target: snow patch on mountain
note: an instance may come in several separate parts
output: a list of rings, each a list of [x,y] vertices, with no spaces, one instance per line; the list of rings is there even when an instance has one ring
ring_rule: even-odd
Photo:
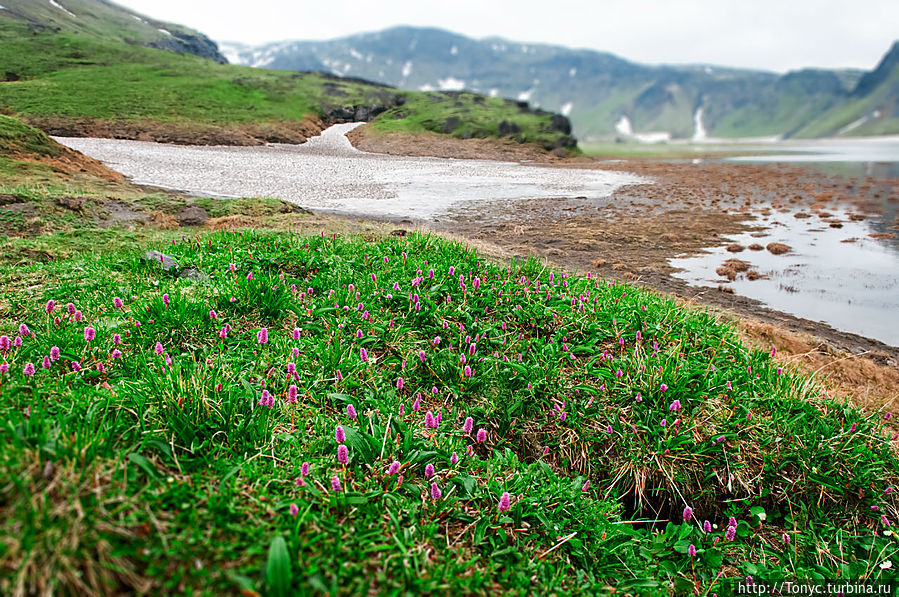
[[[49,3],[56,8],[62,11],[72,18],[78,18],[75,14],[68,10],[64,7],[54,0],[49,0]]]

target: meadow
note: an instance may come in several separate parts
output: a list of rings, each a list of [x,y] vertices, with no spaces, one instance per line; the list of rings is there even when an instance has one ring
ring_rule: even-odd
[[[203,594],[520,593],[728,594],[736,579],[830,578],[896,579],[896,439],[889,413],[851,409],[812,380],[779,364],[775,354],[745,348],[732,327],[706,312],[679,306],[657,293],[616,281],[556,271],[536,260],[494,264],[466,246],[425,234],[370,237],[245,230],[167,233],[141,248],[78,253],[50,262],[0,265],[4,303],[0,323],[0,513],[0,592]],[[167,272],[156,259],[142,259],[144,249],[159,249],[179,264]]]

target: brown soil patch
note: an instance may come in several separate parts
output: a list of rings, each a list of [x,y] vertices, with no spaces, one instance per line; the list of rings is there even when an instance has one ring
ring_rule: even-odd
[[[92,137],[124,139],[191,145],[225,145],[250,146],[274,143],[301,144],[310,137],[319,135],[323,128],[322,121],[309,115],[303,121],[290,121],[218,125],[187,122],[171,122],[167,123],[145,120],[130,120],[116,121],[86,118],[50,117],[24,117],[27,123],[53,135],[67,137]]]
[[[745,247],[739,244],[730,244],[732,245],[728,245],[726,249],[728,252],[735,253],[741,252],[745,250]]]
[[[785,244],[773,242],[767,245],[766,247],[769,252],[775,255],[779,255],[784,254],[791,251],[791,247]]]
[[[896,235],[892,233],[872,233],[868,235],[868,236],[872,238],[879,239],[891,239],[896,238]]]
[[[895,365],[885,365],[878,362],[890,361],[889,355],[884,354],[852,355],[835,350],[830,346],[808,334],[791,332],[778,326],[751,319],[743,319],[738,322],[738,327],[745,342],[758,349],[768,351],[775,346],[777,350],[776,359],[788,367],[796,367],[799,371],[823,380],[829,388],[831,396],[846,396],[853,405],[873,410],[881,410],[894,413],[899,407],[899,369]]]
[[[48,166],[65,175],[85,174],[118,182],[124,181],[123,175],[107,167],[100,162],[77,151],[60,145],[58,149],[58,155],[54,156],[27,154],[15,154],[8,157],[13,160],[37,163]]]
[[[533,144],[522,144],[510,139],[459,139],[431,132],[415,133],[402,133],[398,132],[384,133],[376,131],[369,125],[363,125],[348,133],[347,137],[356,148],[363,151],[393,155],[437,157],[461,159],[470,159],[551,163],[563,162],[566,154],[563,150],[557,155]]]
[[[753,251],[762,251],[766,248],[764,246],[756,243],[749,245],[749,249]]]

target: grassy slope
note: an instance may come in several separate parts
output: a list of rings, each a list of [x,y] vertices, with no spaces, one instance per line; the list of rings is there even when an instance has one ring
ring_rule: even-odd
[[[731,327],[651,292],[619,283],[562,275],[535,261],[504,266],[487,263],[470,249],[432,237],[338,238],[280,233],[91,229],[90,221],[68,222],[69,230],[29,239],[3,239],[3,248],[69,245],[59,261],[0,262],[0,334],[24,339],[0,356],[9,369],[0,376],[0,593],[36,592],[45,582],[62,594],[136,589],[151,593],[231,594],[242,588],[274,595],[290,592],[449,591],[591,592],[610,586],[641,593],[727,593],[719,576],[894,578],[879,564],[898,555],[896,537],[879,532],[896,521],[896,454],[881,414],[861,412],[823,397],[811,380],[778,369],[767,354],[743,348]],[[44,172],[10,177],[6,189],[37,202],[79,192],[90,199],[119,194],[123,201],[165,209],[179,198]],[[161,249],[207,278],[180,279],[138,258],[148,248]],[[272,208],[266,201],[204,202],[219,214]],[[349,463],[337,462],[336,425],[344,427]],[[487,440],[461,429],[468,415]],[[724,540],[729,517],[737,519],[734,541]],[[260,404],[263,386],[275,398],[272,408]],[[286,401],[290,384],[299,388],[296,407]],[[442,415],[437,428],[426,426],[427,413]],[[511,494],[509,511],[497,508],[503,492]],[[402,463],[401,477],[386,470],[393,460]],[[682,521],[686,504],[695,509],[693,522]],[[56,345],[61,358],[41,365]],[[301,485],[303,461],[312,465]],[[662,520],[654,527],[631,520]]]
[[[458,115],[464,126],[459,128],[459,136],[470,130],[475,136],[495,136],[498,123],[506,117],[507,105],[493,99],[478,105],[470,93],[461,98],[447,94],[404,92],[352,81],[337,81],[319,74],[272,71],[219,64],[189,55],[182,55],[71,32],[36,31],[20,23],[0,20],[0,63],[23,78],[22,82],[0,83],[0,106],[6,106],[25,117],[84,117],[110,121],[225,124],[300,122],[307,116],[324,117],[328,107],[382,104],[400,94],[408,100],[400,121],[382,124],[386,127],[399,127],[410,131],[428,130],[440,133],[447,118]],[[549,129],[549,116],[518,112],[514,118],[522,125],[524,141],[550,145],[561,135]],[[397,112],[381,115],[379,122],[397,117]]]

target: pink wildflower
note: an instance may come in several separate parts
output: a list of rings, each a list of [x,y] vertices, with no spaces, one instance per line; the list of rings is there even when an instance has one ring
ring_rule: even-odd
[[[393,461],[389,466],[388,470],[388,474],[391,475],[395,475],[399,473],[400,467],[400,463],[397,461]]]
[[[29,362],[27,363],[26,363],[23,370],[23,374],[26,376],[33,376],[35,372],[35,368],[33,364],[34,363]]]
[[[54,362],[58,360],[60,357],[60,350],[58,346],[53,346],[50,351],[50,360]]]
[[[476,440],[480,443],[481,443],[485,442],[487,438],[487,434],[486,429],[482,428],[480,429],[479,429],[476,436]]]
[[[430,487],[431,495],[432,499],[436,501],[442,497],[442,493],[438,486],[437,486],[436,482],[432,482]]]
[[[309,472],[310,466],[309,462],[303,462],[301,466],[301,475],[305,477],[306,476],[308,476]]]
[[[363,347],[364,348],[360,348],[360,358],[362,362],[367,362],[368,358],[368,354],[365,348]]]
[[[257,333],[257,342],[261,345],[265,345],[268,341],[268,333],[267,328],[261,328]]]
[[[55,302],[51,299],[46,302],[45,307],[45,311],[48,315],[52,313],[55,307]]]
[[[337,457],[339,462],[344,465],[348,464],[348,449],[345,444],[340,444],[337,449]]]
[[[693,511],[691,507],[687,506],[686,506],[683,511],[683,521],[688,522],[692,519],[693,515]]]
[[[288,389],[288,403],[295,404],[297,403],[297,395],[298,391],[296,385],[291,385]]]
[[[336,475],[332,477],[331,482],[332,489],[335,493],[340,491],[341,487],[340,478]]]
[[[586,492],[589,490],[591,482],[589,481],[591,480],[587,480],[582,487],[582,492]]]
[[[396,382],[396,387],[399,391],[403,390],[404,385],[404,381],[402,377],[399,377]]]
[[[348,404],[346,408],[347,415],[352,419],[355,420],[357,417],[357,413],[355,408],[352,404]]]
[[[84,327],[84,337],[85,341],[89,343],[94,340],[95,336],[95,329],[90,326]]]
[[[456,464],[457,464],[459,459],[456,452],[453,452],[450,459],[451,464],[455,465]]]
[[[299,511],[299,507],[295,503],[291,503],[289,510],[291,515],[295,517],[296,516],[297,516]]]
[[[434,464],[428,463],[425,468],[424,473],[427,479],[435,475],[435,469],[433,465]]]
[[[470,434],[472,432],[473,428],[473,418],[471,417],[467,417],[464,422],[463,426],[463,430],[466,434]]]
[[[696,548],[694,544],[690,544],[688,548],[688,554],[692,557],[696,556]]]
[[[345,432],[342,426],[338,425],[335,429],[335,438],[337,443],[341,444],[345,442],[346,440]]]

